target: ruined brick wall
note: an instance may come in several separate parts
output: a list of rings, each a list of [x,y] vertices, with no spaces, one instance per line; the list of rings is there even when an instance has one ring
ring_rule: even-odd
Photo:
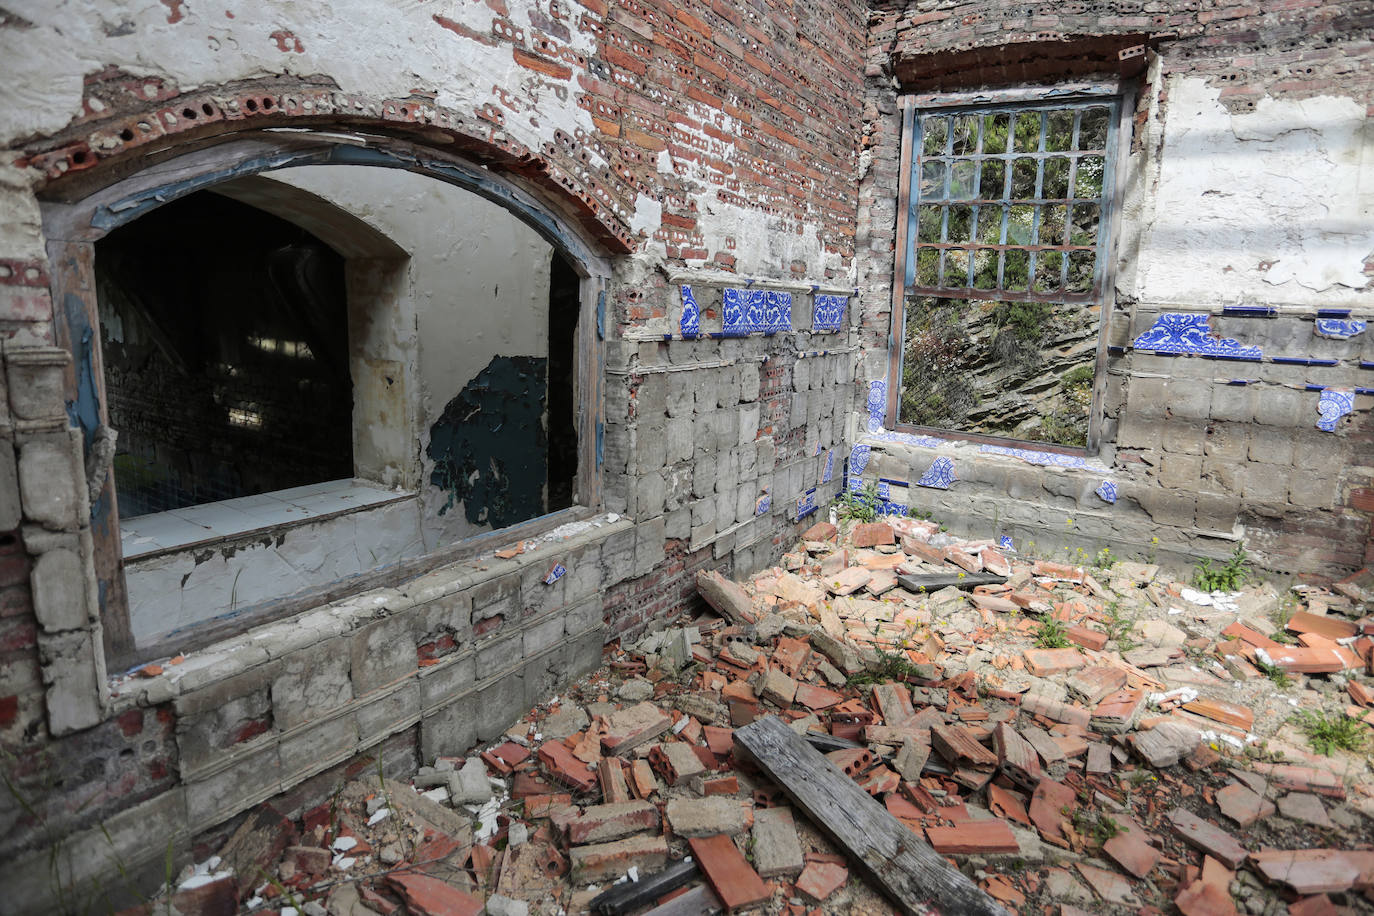
[[[910,481],[910,503],[967,530],[1008,535],[1044,554],[1112,546],[1119,556],[1154,556],[1186,568],[1199,556],[1224,556],[1240,541],[1269,568],[1305,575],[1335,575],[1366,562],[1372,520],[1366,490],[1373,461],[1368,435],[1374,340],[1368,331],[1342,341],[1314,334],[1318,315],[1366,321],[1374,307],[1374,235],[1359,213],[1368,209],[1372,190],[1353,165],[1371,151],[1369,106],[1374,97],[1374,5],[1367,3],[1202,3],[1090,2],[1045,5],[986,2],[876,2],[870,18],[858,239],[864,346],[853,403],[862,420],[868,416],[869,383],[887,373],[900,134],[899,93],[1044,86],[1060,81],[1127,78],[1135,112],[1114,269],[1114,306],[1109,322],[1101,453],[1078,466],[1047,467],[1037,455],[999,455],[951,440],[934,446],[875,440],[867,476]],[[1212,335],[1263,351],[1259,363],[1157,353],[1132,344],[1166,314],[1206,314]],[[1351,390],[1355,408],[1328,432],[1317,428],[1322,389]],[[915,485],[940,455],[950,458],[960,482],[947,492]],[[1117,484],[1117,502],[1109,504],[1097,491],[1104,479]]]
[[[488,0],[484,3],[336,0],[212,10],[181,2],[141,4],[111,21],[104,4],[81,0],[0,16],[0,320],[15,420],[0,410],[17,473],[0,461],[0,507],[24,533],[2,617],[6,660],[0,714],[7,764],[38,816],[6,803],[0,860],[32,864],[14,897],[21,910],[47,911],[53,845],[75,869],[63,879],[74,887],[110,876],[117,864],[156,871],[170,837],[180,865],[195,834],[216,835],[256,801],[286,791],[289,806],[317,801],[357,756],[382,752],[392,768],[485,741],[565,680],[596,664],[604,639],[640,632],[700,607],[693,585],[696,570],[720,566],[741,575],[774,561],[812,509],[823,508],[842,480],[854,359],[856,167],[867,7],[856,0],[738,5],[710,0]],[[442,566],[408,583],[352,595],[194,652],[162,675],[134,680],[105,677],[99,602],[109,598],[91,576],[117,570],[116,541],[84,498],[87,468],[99,470],[88,386],[99,362],[62,330],[84,291],[60,287],[72,265],[52,262],[43,214],[168,157],[246,137],[281,139],[275,127],[387,136],[416,161],[452,154],[517,187],[611,265],[604,301],[582,304],[604,345],[596,451],[604,497],[596,508],[620,517],[515,559]],[[725,301],[756,292],[775,307],[768,329],[726,328]],[[36,613],[63,583],[90,614]],[[817,328],[816,306],[828,303],[844,315]],[[568,573],[544,584],[555,561]]]

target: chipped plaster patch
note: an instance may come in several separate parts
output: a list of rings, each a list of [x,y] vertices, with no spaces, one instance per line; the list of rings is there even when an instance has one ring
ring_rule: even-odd
[[[1139,296],[1158,302],[1182,302],[1213,298],[1218,289],[1227,289],[1235,301],[1272,301],[1280,292],[1285,302],[1300,304],[1330,303],[1330,292],[1338,286],[1350,301],[1373,299],[1363,265],[1374,249],[1374,155],[1370,155],[1370,128],[1362,106],[1353,99],[1327,96],[1295,100],[1262,99],[1253,113],[1231,115],[1219,101],[1219,91],[1200,79],[1179,77],[1171,80],[1163,149],[1152,204],[1139,259]]]

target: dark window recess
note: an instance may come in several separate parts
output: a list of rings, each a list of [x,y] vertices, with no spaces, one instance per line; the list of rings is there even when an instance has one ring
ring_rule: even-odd
[[[573,483],[577,469],[578,447],[576,425],[574,346],[580,306],[580,279],[566,258],[554,251],[551,262],[549,305],[549,346],[547,411],[549,456],[548,463],[548,513],[570,507],[574,503]]]
[[[1084,102],[918,111],[914,134],[899,423],[1078,447],[1087,445],[1108,238],[1099,228],[1106,224],[1115,141],[1116,99]]]
[[[97,242],[95,259],[110,423],[119,433],[114,469],[120,516],[129,517],[352,476],[351,386],[348,366],[347,321],[343,258],[316,237],[285,220],[207,191],[165,205]]]

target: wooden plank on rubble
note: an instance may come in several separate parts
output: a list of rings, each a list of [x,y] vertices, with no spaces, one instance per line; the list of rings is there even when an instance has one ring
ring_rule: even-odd
[[[815,825],[845,850],[847,854],[905,914],[923,914],[932,910],[976,916],[1007,916],[1006,911],[851,780],[775,716],[768,716],[734,731],[736,746],[770,778]]]

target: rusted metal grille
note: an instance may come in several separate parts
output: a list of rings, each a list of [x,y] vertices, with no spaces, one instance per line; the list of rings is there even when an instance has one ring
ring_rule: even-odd
[[[1081,447],[1086,444],[1094,378],[1107,246],[1119,103],[1114,97],[1080,101],[918,110],[914,116],[905,284],[904,346],[898,420],[902,424]]]

